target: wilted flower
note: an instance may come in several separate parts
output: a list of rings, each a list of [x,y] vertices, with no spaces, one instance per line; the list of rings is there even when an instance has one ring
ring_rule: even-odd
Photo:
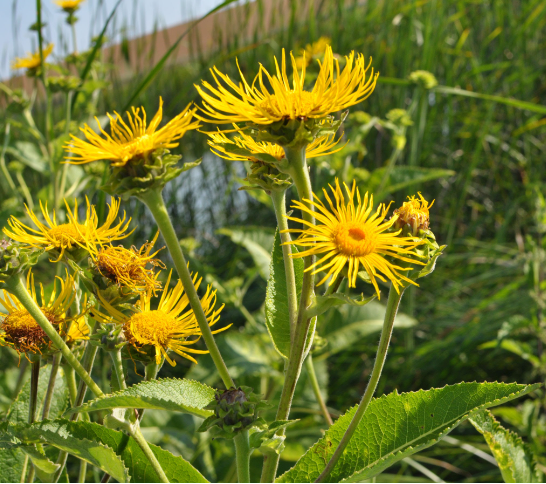
[[[420,230],[427,230],[429,227],[429,208],[433,205],[434,200],[429,204],[424,198],[420,192],[418,192],[419,198],[418,200],[415,196],[408,196],[408,201],[403,203],[402,207],[395,210],[394,213],[397,217],[394,225],[398,228],[402,228],[406,225],[409,226],[413,235],[417,235]]]

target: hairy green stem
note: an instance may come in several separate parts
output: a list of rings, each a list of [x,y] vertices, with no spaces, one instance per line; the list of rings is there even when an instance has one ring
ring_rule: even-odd
[[[311,353],[310,353],[306,359],[305,363],[306,367],[311,383],[315,396],[328,426],[332,426],[333,421],[321,393],[320,388],[316,374]]]
[[[129,432],[135,440],[148,459],[152,467],[156,472],[159,476],[160,482],[168,483],[169,481],[166,475],[152,450],[147,442],[143,436],[137,421],[136,423],[130,426]]]
[[[284,231],[288,230],[288,222],[286,216],[286,202],[285,198],[286,190],[274,190],[270,193],[276,217],[282,246],[284,266],[285,269],[287,292],[291,342],[293,343],[298,306],[294,264],[291,255],[292,249],[288,244],[291,240],[290,234]]]
[[[139,199],[147,206],[155,220],[167,245],[169,251],[194,313],[197,320],[204,340],[208,350],[222,379],[224,384],[228,389],[235,386],[217,346],[205,315],[199,297],[197,293],[183,253],[181,247],[164,202],[161,190],[155,189],[151,189],[139,196]]]
[[[80,460],[80,465],[78,477],[78,483],[85,483],[86,476],[87,472],[87,462],[82,460]]]
[[[30,393],[29,400],[29,406],[28,423],[31,424],[36,421],[36,416],[38,393],[39,378],[41,359],[39,355],[33,355],[32,359],[31,368]],[[30,467],[27,479],[26,473],[28,462],[26,458],[26,465],[23,466],[23,471],[21,477],[21,482],[33,482],[34,480],[35,471],[34,466]]]
[[[65,374],[65,378],[69,393],[70,402],[73,407],[74,405],[75,407],[78,393],[78,389],[76,381],[74,369],[68,365],[64,365]]]
[[[311,319],[306,318],[306,310],[311,303],[314,292],[314,276],[308,271],[304,273],[301,293],[291,349],[285,373],[285,379],[277,412],[276,420],[288,420],[293,397],[305,355],[305,350]],[[305,146],[300,149],[291,149],[285,148],[285,154],[290,166],[289,172],[296,186],[299,198],[302,203],[306,200],[313,200],[312,188],[305,156]],[[261,482],[274,482],[280,457],[277,453],[264,456],[264,464],[261,478]],[[303,211],[302,218],[310,224],[314,224],[315,220],[312,214]],[[311,255],[304,258],[304,271],[314,263],[314,256]],[[284,435],[284,428],[276,434],[280,436]]]
[[[9,292],[17,298],[29,313],[44,331],[52,342],[55,348],[60,350],[66,362],[72,366],[78,375],[87,385],[96,396],[100,397],[104,395],[101,390],[68,347],[59,334],[43,313],[29,293],[26,288],[21,275],[10,277],[6,282]]]
[[[119,385],[120,390],[123,390],[127,388],[125,377],[125,372],[121,355],[121,350],[117,350],[110,352],[112,358],[114,369]]]
[[[388,347],[391,339],[395,318],[404,289],[402,288],[399,294],[391,284],[387,304],[384,322],[378,347],[376,358],[369,381],[358,408],[339,444],[330,460],[323,471],[315,482],[326,482],[353,435],[357,427],[365,413],[370,402],[375,392],[386,359]]]
[[[49,381],[46,393],[44,400],[42,412],[42,420],[48,419],[51,406],[58,371],[62,357],[61,353],[56,353],[53,358]]]
[[[248,430],[243,430],[235,436],[234,440],[236,451],[236,459],[238,482],[241,483],[250,483],[250,461],[251,451],[249,443],[249,435]]]

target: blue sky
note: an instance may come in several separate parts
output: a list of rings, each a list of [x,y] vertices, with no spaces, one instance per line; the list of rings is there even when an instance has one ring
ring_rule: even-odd
[[[119,40],[121,28],[125,30],[129,39],[153,31],[156,24],[159,28],[172,26],[202,15],[215,6],[223,0],[122,0],[115,19],[111,24],[110,39],[114,31],[118,33],[114,40]],[[2,11],[0,18],[0,80],[10,76],[10,67],[11,60],[35,49],[37,45],[37,33],[28,29],[36,20],[36,0],[0,0]],[[79,20],[76,31],[78,50],[88,48],[91,37],[99,33],[116,0],[86,0],[78,13]],[[46,41],[55,43],[56,47],[55,52],[62,57],[62,44],[67,45],[72,50],[72,38],[70,28],[65,22],[65,13],[51,0],[42,0],[43,20],[47,24],[44,30]]]

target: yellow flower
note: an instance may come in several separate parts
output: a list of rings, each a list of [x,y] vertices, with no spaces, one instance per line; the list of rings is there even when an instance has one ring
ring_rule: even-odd
[[[66,12],[68,13],[72,13],[76,11],[85,0],[55,0],[54,3],[60,7]]]
[[[220,157],[228,160],[241,161],[257,161],[256,159],[247,157],[230,151],[230,147],[224,145],[234,145],[254,153],[267,153],[274,157],[280,161],[285,157],[284,149],[279,145],[272,143],[255,141],[252,136],[246,134],[242,131],[240,131],[238,126],[233,124],[239,135],[231,140],[222,131],[207,133],[210,138],[208,143],[213,153]],[[320,156],[324,156],[335,153],[341,150],[345,145],[333,149],[341,140],[341,136],[335,142],[333,134],[332,136],[324,136],[317,138],[306,147],[306,158],[308,159]]]
[[[163,356],[173,367],[177,364],[166,354],[170,350],[196,363],[198,362],[187,353],[205,354],[209,351],[197,350],[189,347],[198,341],[202,335],[192,308],[185,309],[190,303],[180,280],[172,290],[168,289],[171,273],[168,278],[159,303],[156,310],[151,309],[151,292],[141,293],[139,302],[136,307],[131,309],[132,315],[126,315],[116,309],[99,294],[100,300],[108,315],[102,313],[96,310],[92,310],[92,316],[101,323],[114,323],[122,326],[127,343],[142,353],[142,347],[151,346],[155,348],[156,363],[160,363]],[[215,310],[216,292],[209,284],[205,295],[201,300],[201,304],[207,318],[209,326],[213,326],[219,319],[219,315],[224,305]],[[202,280],[196,273],[193,280],[197,290]],[[214,334],[229,329],[229,325],[213,332]]]
[[[41,64],[40,52],[38,51],[34,53],[28,53],[27,57],[14,59],[10,68],[15,69],[25,68],[30,70],[38,68]],[[44,61],[52,52],[54,45],[50,44],[45,48],[43,50],[43,55]]]
[[[85,316],[82,315],[78,318],[73,320],[70,326],[67,334],[66,339],[67,344],[77,341],[82,340],[89,340],[89,327],[85,320]],[[86,306],[86,302],[84,302],[84,307]]]
[[[51,348],[52,344],[47,335],[16,297],[2,289],[0,303],[6,310],[8,314],[4,317],[0,327],[3,333],[0,338],[2,345],[10,346],[19,353],[28,353],[41,354]],[[67,274],[65,280],[58,277],[61,287],[58,297],[56,281],[49,301],[45,298],[43,285],[40,283],[40,303],[38,300],[35,287],[33,274],[29,271],[27,278],[27,288],[35,302],[40,306],[42,312],[50,322],[56,327],[60,334],[64,336],[64,330],[71,321],[79,321],[74,330],[69,330],[68,336],[70,340],[85,339],[84,329],[82,325],[83,315],[79,314],[74,317],[68,317],[67,312],[75,298],[75,288],[73,276]]]
[[[418,199],[414,196],[408,197],[408,202],[404,202],[402,207],[395,210],[394,214],[398,216],[398,220],[396,222],[396,226],[401,228],[406,224],[410,226],[414,235],[416,235],[420,229],[427,230],[429,227],[429,209],[433,206],[434,200],[429,204],[419,191],[418,193],[420,199]]]
[[[340,71],[338,60],[334,58],[331,47],[327,45],[318,76],[312,90],[304,90],[305,66],[298,72],[294,55],[290,54],[293,71],[293,81],[291,86],[287,77],[285,52],[283,48],[281,68],[275,58],[276,72],[272,77],[262,65],[252,84],[247,83],[239,67],[242,83],[237,84],[215,67],[211,71],[216,83],[216,88],[206,81],[202,81],[203,87],[195,86],[204,101],[202,110],[206,115],[201,120],[218,123],[249,122],[259,125],[267,125],[285,119],[323,118],[329,114],[359,103],[368,97],[374,89],[378,74],[374,74],[373,70],[366,76],[372,62],[365,64],[364,57],[360,54],[355,58],[354,52],[347,56],[345,67]],[[267,88],[264,81],[268,82],[271,87]]]
[[[85,164],[93,161],[106,160],[111,162],[112,166],[124,166],[129,162],[145,158],[151,153],[160,148],[167,149],[179,146],[178,140],[189,130],[200,127],[198,121],[191,122],[196,109],[190,109],[190,104],[178,115],[161,128],[157,129],[163,117],[163,101],[160,97],[159,109],[148,126],[144,108],[131,107],[132,113],[127,112],[128,124],[124,122],[121,116],[115,111],[115,117],[107,113],[110,123],[110,136],[103,130],[97,117],[95,118],[102,136],[94,131],[86,124],[80,129],[84,134],[87,141],[82,140],[71,134],[72,140],[66,143],[65,149],[68,154],[66,161],[71,164]]]
[[[325,36],[321,36],[317,41],[311,44],[307,44],[305,48],[301,50],[301,56],[296,57],[296,65],[298,69],[301,69],[304,65],[307,66],[315,59],[325,53],[327,47],[331,44],[331,39]]]
[[[161,288],[161,283],[157,279],[160,272],[154,273],[154,268],[158,266],[164,269],[165,265],[158,259],[153,257],[159,252],[159,250],[150,255],[151,250],[157,239],[159,232],[157,232],[151,243],[146,243],[139,249],[133,246],[129,250],[121,246],[115,247],[111,245],[105,247],[101,247],[91,253],[93,264],[97,271],[104,277],[112,281],[119,286],[127,287],[134,291],[151,291],[155,295],[156,291]],[[150,264],[152,268],[146,268]]]
[[[87,208],[85,220],[80,222],[78,218],[78,205],[76,200],[73,212],[66,201],[68,223],[58,224],[55,213],[50,217],[47,207],[47,202],[44,206],[40,200],[41,211],[46,224],[40,222],[34,212],[25,206],[28,215],[36,227],[36,229],[27,226],[12,215],[8,221],[10,229],[4,227],[3,232],[12,239],[30,246],[43,248],[47,251],[54,251],[60,253],[56,261],[61,259],[66,251],[76,250],[80,248],[90,251],[94,250],[95,246],[122,239],[130,234],[123,234],[127,229],[131,219],[126,220],[126,214],[118,221],[117,225],[113,225],[119,210],[120,201],[112,200],[105,223],[99,227],[95,206],[91,206],[86,196]]]
[[[375,278],[385,281],[385,277],[390,280],[397,293],[403,281],[418,285],[398,271],[410,270],[394,264],[385,258],[390,257],[414,264],[423,264],[408,256],[418,256],[413,249],[423,242],[411,237],[399,237],[399,232],[387,232],[396,220],[396,215],[388,221],[384,220],[389,208],[381,203],[373,215],[373,195],[369,197],[367,192],[362,199],[354,181],[351,189],[344,183],[348,198],[347,202],[337,179],[335,189],[330,185],[335,200],[333,203],[327,192],[323,191],[329,207],[315,197],[316,202],[304,199],[302,203],[294,200],[293,208],[312,214],[318,221],[314,225],[301,219],[292,217],[286,218],[307,225],[303,230],[290,229],[286,232],[302,233],[299,238],[288,243],[309,248],[291,256],[298,258],[310,255],[323,256],[306,270],[313,270],[313,274],[323,271],[328,272],[318,285],[324,283],[331,275],[333,281],[347,265],[349,287],[355,287],[360,265],[366,271],[380,299],[380,292]],[[354,201],[355,192],[357,197],[357,206]],[[316,209],[309,208],[308,204]]]

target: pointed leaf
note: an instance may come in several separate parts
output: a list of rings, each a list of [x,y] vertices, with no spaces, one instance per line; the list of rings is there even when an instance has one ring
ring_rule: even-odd
[[[496,383],[477,383],[473,382],[447,386],[443,388],[400,394],[395,392],[371,401],[348,446],[330,475],[330,482],[361,482],[377,475],[399,460],[434,444],[469,416],[471,412],[497,405],[519,397],[541,386],[540,384],[530,385]],[[295,466],[279,478],[276,482],[312,482],[318,477],[333,454],[356,411],[356,405],[342,416],[326,431],[325,435],[302,456]]]
[[[60,465],[52,462],[47,458],[42,449],[41,453],[34,445],[30,446],[22,446],[21,448],[29,457],[35,469],[37,477],[43,482],[53,482],[53,477]]]
[[[119,408],[133,408],[160,409],[188,413],[205,419],[214,413],[204,408],[214,399],[215,389],[193,380],[181,379],[159,379],[154,381],[145,381],[118,392],[110,394],[92,401],[80,407],[70,409],[70,412],[86,412]]]
[[[275,236],[271,258],[271,263],[269,271],[270,275],[268,281],[266,293],[265,307],[266,325],[275,349],[285,358],[289,358],[290,348],[290,328],[286,279],[282,247],[279,234],[277,230]],[[302,289],[304,264],[302,259],[293,259],[296,283],[297,297],[299,301]],[[306,343],[306,352],[310,348],[316,325],[316,316],[311,322],[308,339]],[[297,248],[293,245],[291,249],[293,253],[297,252]]]
[[[521,438],[516,434],[502,427],[499,423],[489,411],[485,410],[476,413],[469,419],[472,424],[484,437],[490,448],[492,453],[498,464],[505,482],[509,483],[538,482],[542,481],[536,469],[536,464],[535,457],[530,448],[524,444]]]
[[[37,443],[48,444],[77,457],[99,468],[121,482],[129,482],[130,478],[123,462],[116,454],[113,449],[100,442],[78,437],[71,432],[70,422],[62,419],[51,421],[48,420],[30,425],[29,424],[13,426],[10,427],[10,432],[25,443]]]

